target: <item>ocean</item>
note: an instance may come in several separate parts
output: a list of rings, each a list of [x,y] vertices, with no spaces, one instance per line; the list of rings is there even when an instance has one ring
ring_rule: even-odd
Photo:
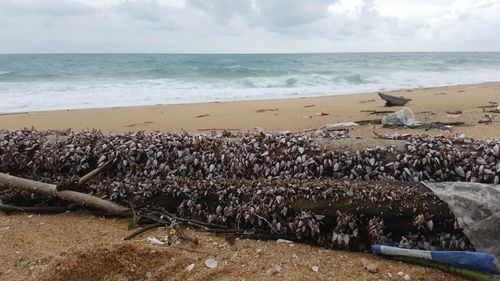
[[[451,52],[447,53],[345,53],[309,54],[150,54],[0,54],[0,112],[10,112],[145,105],[226,101],[336,95],[379,91],[500,81],[500,52],[482,52],[474,53]]]

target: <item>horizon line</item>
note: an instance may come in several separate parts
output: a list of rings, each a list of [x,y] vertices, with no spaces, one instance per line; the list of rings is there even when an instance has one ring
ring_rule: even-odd
[[[0,52],[0,55],[67,55],[90,54],[114,54],[143,55],[279,55],[314,54],[354,54],[377,53],[499,53],[500,51],[358,51],[354,52],[273,52],[267,53],[253,52],[209,52],[205,53],[201,52],[194,52],[190,53],[186,52],[42,52],[38,53],[30,52],[24,52],[18,53],[12,52]]]

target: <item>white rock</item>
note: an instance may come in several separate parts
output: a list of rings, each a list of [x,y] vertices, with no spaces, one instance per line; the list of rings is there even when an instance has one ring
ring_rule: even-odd
[[[188,271],[192,271],[193,267],[194,269],[195,264],[191,264],[187,266],[186,269]]]
[[[205,261],[205,265],[209,268],[216,268],[218,264],[218,263],[215,259],[211,258],[210,258]]]
[[[311,270],[312,268],[312,271],[317,272],[319,271],[319,267],[317,266],[312,266]]]
[[[407,274],[402,278],[405,280],[410,280],[410,276]]]
[[[152,273],[150,272],[146,272],[146,276],[147,278],[151,278],[152,277]]]
[[[405,274],[402,272],[398,272],[397,275],[402,276]]]

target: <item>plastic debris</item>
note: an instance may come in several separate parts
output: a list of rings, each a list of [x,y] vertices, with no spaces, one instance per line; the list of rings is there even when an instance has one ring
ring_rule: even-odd
[[[258,134],[263,133],[265,130],[261,127],[255,127],[255,132]]]
[[[410,108],[406,107],[401,110],[391,114],[384,116],[381,120],[382,124],[387,125],[412,125],[416,123],[415,116],[413,112]]]
[[[154,237],[148,237],[147,240],[150,244],[157,245],[163,245],[166,243],[159,240]]]
[[[324,112],[317,112],[319,113],[315,113],[315,115],[320,116],[326,116],[330,115],[330,113]]]
[[[196,264],[191,264],[187,266],[186,269],[188,271],[192,271],[195,265]]]
[[[327,124],[320,128],[321,129],[329,130],[334,129],[341,129],[351,127],[358,126],[358,124],[354,122],[342,122],[340,123]]]
[[[205,261],[205,265],[209,268],[213,268],[212,269],[217,267],[218,263],[215,259],[211,258],[210,258]]]
[[[293,244],[294,242],[289,240],[283,239],[278,239],[277,238],[276,243],[280,243]]]
[[[136,240],[132,240],[132,242],[139,243],[144,243],[148,242],[148,239],[134,239]]]
[[[274,265],[273,268],[270,269],[266,271],[266,273],[269,277],[270,276],[274,275],[280,272],[281,271],[281,267],[278,265]]]

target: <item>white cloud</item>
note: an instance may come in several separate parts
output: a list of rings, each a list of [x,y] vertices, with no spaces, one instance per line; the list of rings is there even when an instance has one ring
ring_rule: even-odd
[[[380,0],[152,0],[0,0],[0,52],[216,52],[319,52],[342,51],[433,51],[456,50],[500,50],[500,0],[414,0],[410,1]]]

